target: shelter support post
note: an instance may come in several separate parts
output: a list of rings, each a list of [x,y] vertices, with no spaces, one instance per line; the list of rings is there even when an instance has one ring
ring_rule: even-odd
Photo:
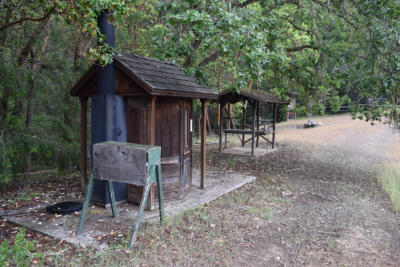
[[[243,100],[243,104],[242,117],[242,129],[245,130],[246,124],[245,125],[246,117],[247,101],[248,100]],[[242,136],[242,147],[244,147],[245,143],[245,133],[243,133]]]
[[[254,100],[252,104],[253,115],[252,118],[252,140],[251,155],[254,156],[254,151],[255,139],[256,123],[256,108],[257,102]]]
[[[227,147],[227,133],[225,132],[224,146],[224,149],[228,148]],[[229,114],[228,112],[227,114]]]
[[[256,107],[257,116],[256,121],[257,119],[256,123],[257,127],[257,131],[259,131],[260,123],[260,102],[256,102],[257,104],[256,103],[257,109]],[[256,140],[256,146],[258,149],[259,143],[259,135],[257,135]]]
[[[273,105],[273,125],[272,142],[272,149],[276,148],[275,147],[275,139],[276,129],[277,113],[277,105],[275,102]]]
[[[218,128],[220,125],[220,119],[221,115],[220,112],[220,108],[221,104],[219,102],[217,105],[217,118]]]
[[[80,157],[81,179],[81,188],[83,192],[86,190],[86,187],[88,183],[87,170],[87,102],[88,98],[86,97],[80,97],[80,102],[81,108],[80,113],[81,119],[80,124],[81,122],[80,128],[81,134],[80,132],[80,137],[81,153]]]
[[[223,109],[225,104],[224,103],[220,103],[220,109],[219,126],[219,152],[223,151],[222,150],[222,134],[223,130],[222,127],[223,129],[222,121],[223,113]]]
[[[207,104],[206,100],[202,99],[201,102],[202,106],[201,125],[201,173],[200,188],[204,190],[205,184],[205,180],[206,160],[206,120]]]

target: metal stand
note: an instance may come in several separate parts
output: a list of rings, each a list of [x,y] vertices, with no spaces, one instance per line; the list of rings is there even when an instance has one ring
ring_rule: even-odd
[[[129,244],[129,248],[133,247],[135,243],[145,205],[146,205],[147,200],[151,185],[154,183],[157,183],[159,203],[159,209],[160,223],[162,223],[164,216],[163,201],[161,168],[160,163],[156,165],[152,165],[148,167],[148,176],[146,179],[145,191],[142,197],[140,208],[131,239]],[[91,173],[90,178],[81,213],[80,218],[76,232],[77,235],[82,233],[84,221],[85,221],[88,209],[89,204],[93,194],[94,182],[93,173]],[[113,217],[117,216],[116,206],[113,188],[112,185],[112,181],[108,180],[107,183],[110,199]]]
[[[140,209],[138,215],[132,235],[129,245],[129,248],[132,248],[134,246],[139,228],[141,219],[147,200],[151,186],[151,184],[155,182],[157,183],[159,203],[159,208],[160,224],[162,223],[164,215],[163,204],[162,184],[161,177],[161,169],[160,165],[154,165],[149,167],[149,176],[147,179],[147,181],[140,205]]]

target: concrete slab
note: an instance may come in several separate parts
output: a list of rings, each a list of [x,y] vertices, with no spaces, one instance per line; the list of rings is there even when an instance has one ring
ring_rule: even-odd
[[[251,147],[247,146],[241,147],[243,146],[234,146],[236,147],[227,148],[222,150],[222,153],[227,154],[236,155],[247,156],[251,156]],[[267,153],[271,153],[277,150],[277,148],[271,149],[273,148],[260,148],[260,147],[254,149],[254,156],[257,157],[263,156],[267,154]]]
[[[107,244],[97,245],[96,236],[100,236],[109,235],[111,231],[115,232],[120,231],[124,232],[133,225],[136,220],[139,207],[136,205],[125,203],[117,207],[118,216],[112,219],[111,208],[106,209],[95,206],[89,207],[88,215],[85,223],[83,233],[78,236],[74,235],[79,218],[79,214],[59,216],[46,220],[40,219],[45,217],[45,205],[41,204],[37,206],[22,210],[15,210],[13,216],[8,215],[7,219],[15,223],[63,240],[76,245],[92,246],[101,249],[107,248]],[[172,217],[186,210],[196,208],[213,200],[227,193],[255,180],[254,176],[243,175],[236,173],[226,173],[222,174],[211,172],[206,172],[205,186],[205,190],[200,189],[200,170],[193,169],[193,183],[190,192],[184,199],[167,202],[164,207],[166,217]],[[145,211],[142,222],[155,222],[159,220],[158,213],[158,205],[154,211]],[[66,201],[72,199],[65,199],[60,201]]]

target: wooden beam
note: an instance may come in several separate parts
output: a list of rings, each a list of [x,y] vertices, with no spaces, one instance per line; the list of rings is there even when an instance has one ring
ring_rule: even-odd
[[[272,141],[271,141],[266,137],[262,135],[259,136],[264,139],[266,141],[268,142],[266,143],[272,144]]]
[[[243,100],[242,118],[242,129],[245,130],[246,124],[245,125],[246,116],[247,104],[247,100]],[[242,136],[242,147],[244,147],[245,143],[245,133],[243,133]]]
[[[202,111],[201,130],[201,173],[200,188],[204,190],[205,184],[205,180],[206,160],[206,134],[207,136],[206,127],[206,120],[207,104],[206,100],[202,99],[201,101],[202,107]]]
[[[87,171],[87,101],[88,97],[80,97],[80,103],[81,107],[80,114],[81,119],[80,130],[80,137],[81,153],[80,157],[81,173],[81,188],[83,193],[84,191],[85,193],[88,182]]]
[[[256,103],[258,102],[254,101],[253,100],[252,106],[253,112],[252,116],[253,114],[252,121],[252,140],[251,155],[254,156],[254,148],[255,142],[254,137],[255,139],[256,121],[255,123],[256,117]]]
[[[228,103],[225,104],[224,109],[227,114],[227,116],[229,116],[229,112],[230,106],[232,104]],[[227,133],[225,133],[224,145],[224,149],[228,148],[227,147]],[[230,124],[229,121],[225,121],[226,125],[227,130],[228,129],[230,128]],[[223,114],[220,115],[225,119],[223,116]],[[227,104],[227,107],[226,105]]]
[[[224,103],[221,103],[219,106],[220,110],[219,125],[219,152],[223,151],[222,150],[222,131],[223,127],[222,123],[223,111]]]
[[[248,138],[247,141],[246,139],[244,143],[246,144],[250,141],[252,141],[252,137]]]
[[[277,105],[275,102],[273,105],[273,125],[272,142],[272,149],[276,148],[275,147],[275,139],[276,129],[277,113]]]
[[[224,129],[223,131],[229,134],[252,134],[253,130],[252,129],[248,130],[236,129]],[[262,129],[260,130],[256,130],[255,133],[256,137],[258,135],[265,135],[268,133]]]
[[[218,128],[220,125],[220,119],[221,115],[220,110],[221,110],[220,108],[221,104],[219,103],[218,103],[217,108],[217,118]]]
[[[257,123],[256,121],[257,127],[257,131],[259,131],[260,115],[260,102],[257,101],[257,111],[256,109],[257,115]],[[259,137],[257,134],[256,141],[256,147],[260,146],[259,145]]]

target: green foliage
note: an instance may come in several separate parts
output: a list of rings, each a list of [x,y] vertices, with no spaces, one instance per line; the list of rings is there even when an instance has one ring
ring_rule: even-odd
[[[79,153],[78,145],[79,139],[79,106],[77,101],[70,98],[67,90],[78,77],[81,68],[87,65],[73,58],[73,47],[77,44],[70,41],[76,33],[69,31],[73,28],[58,19],[50,20],[49,27],[43,31],[36,37],[28,33],[36,29],[37,24],[27,23],[22,27],[28,32],[24,34],[14,34],[9,27],[0,33],[5,41],[0,43],[0,55],[2,59],[0,63],[0,181],[0,187],[10,182],[18,182],[18,177],[25,180],[20,183],[26,186],[30,181],[17,174],[27,172],[58,167],[60,169],[78,165]],[[19,47],[26,44],[32,37],[35,37],[34,47],[32,53],[27,55],[20,65],[17,59],[23,55]],[[32,110],[28,109],[28,103],[32,104]],[[46,46],[42,44],[47,37]],[[27,123],[29,117],[31,122]]]
[[[79,108],[78,100],[69,98],[68,90],[88,66],[95,61],[105,65],[111,62],[113,53],[120,50],[157,58],[183,65],[184,72],[196,77],[199,82],[217,91],[228,89],[237,91],[250,88],[267,91],[284,98],[291,92],[298,93],[296,110],[303,114],[337,112],[344,105],[351,105],[355,116],[370,120],[386,120],[393,124],[399,123],[400,74],[399,27],[400,5],[395,1],[310,1],[262,0],[258,1],[176,0],[167,1],[149,0],[118,1],[114,0],[45,1],[18,1],[0,1],[0,118],[0,185],[13,181],[18,173],[52,167],[66,168],[78,166]],[[116,49],[106,45],[97,25],[97,16],[105,10],[109,10],[109,19],[116,27]],[[213,119],[212,125],[216,125],[216,105],[209,108],[209,117]],[[198,109],[199,102],[195,102],[195,123],[199,115]],[[233,117],[239,119],[240,105],[234,111]],[[285,109],[281,109],[280,119],[284,118]]]
[[[338,112],[343,105],[348,104],[351,100],[347,95],[343,97],[341,97],[337,95],[335,95],[329,99],[329,107],[332,112]]]
[[[0,262],[5,265],[1,266],[16,266],[21,267],[30,266],[33,259],[35,259],[39,262],[43,262],[43,253],[34,253],[35,245],[36,242],[34,241],[27,240],[25,236],[25,231],[23,228],[19,228],[19,230],[13,241],[13,245],[10,245],[10,243],[7,239],[0,244]]]

